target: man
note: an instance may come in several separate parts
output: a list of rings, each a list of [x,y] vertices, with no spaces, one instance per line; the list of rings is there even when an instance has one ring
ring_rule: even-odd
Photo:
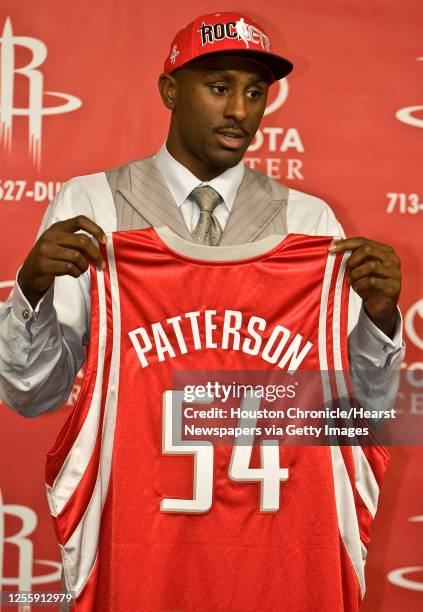
[[[202,244],[221,245],[244,243],[275,234],[294,233],[341,236],[343,232],[329,207],[319,199],[281,186],[260,174],[244,168],[242,159],[257,130],[265,109],[269,85],[291,72],[291,62],[270,52],[270,40],[261,27],[246,17],[234,12],[200,16],[175,36],[159,82],[160,96],[172,115],[167,142],[154,158],[132,162],[112,171],[76,178],[67,183],[48,209],[37,241],[20,270],[12,297],[4,306],[0,321],[0,387],[3,398],[13,409],[28,417],[56,409],[68,397],[76,374],[83,363],[90,313],[88,266],[90,261],[101,269],[104,265],[101,253],[91,236],[101,243],[105,242],[105,233],[117,230],[167,225],[182,237]],[[349,349],[351,366],[358,371],[373,369],[372,393],[392,400],[402,351],[401,323],[397,308],[401,279],[399,260],[390,246],[358,237],[338,241],[334,251],[352,250],[348,263],[349,280],[354,290],[351,295]],[[355,383],[362,388],[369,382],[359,372]]]

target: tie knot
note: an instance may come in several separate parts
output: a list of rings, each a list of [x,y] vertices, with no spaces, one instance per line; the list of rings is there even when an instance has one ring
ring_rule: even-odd
[[[221,200],[220,194],[213,188],[210,186],[206,185],[197,187],[191,192],[191,196],[199,207],[201,211],[213,212],[214,210]]]

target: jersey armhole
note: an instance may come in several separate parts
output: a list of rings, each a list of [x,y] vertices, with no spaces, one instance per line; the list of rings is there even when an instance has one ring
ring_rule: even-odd
[[[85,368],[80,390],[74,406],[70,414],[61,429],[53,445],[47,453],[47,464],[46,468],[47,484],[53,481],[79,433],[86,415],[83,407],[89,402],[83,402],[82,398],[91,397],[93,393],[96,380],[98,366],[99,336],[100,335],[98,282],[97,275],[95,268],[91,265],[90,268],[91,302],[90,335],[90,340],[87,351],[87,358],[85,362]]]

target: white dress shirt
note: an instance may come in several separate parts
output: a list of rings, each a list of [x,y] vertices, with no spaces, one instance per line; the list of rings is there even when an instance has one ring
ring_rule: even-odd
[[[90,293],[89,273],[85,273],[77,279],[69,276],[58,277],[33,310],[16,282],[12,296],[0,309],[0,397],[13,409],[25,416],[31,417],[55,409],[66,401],[72,389],[75,376],[83,364],[85,356],[84,347],[89,341]],[[351,367],[357,372],[357,385],[366,388],[366,393],[375,398],[385,398],[387,403],[393,400],[398,379],[396,375],[403,355],[402,322],[398,313],[394,338],[390,339],[372,323],[365,313],[358,295],[351,290],[349,309],[349,335],[348,342]],[[116,210],[105,172],[99,173],[73,178],[64,185],[45,213],[38,235],[55,222],[79,215],[90,217],[107,233],[117,230]],[[189,195],[197,185],[209,184],[219,192],[224,201],[215,208],[215,214],[223,229],[229,216],[244,173],[243,161],[207,183],[201,181],[172,157],[164,145],[155,157],[157,165],[175,201],[175,205],[179,206],[189,231],[194,229],[199,217],[199,209]],[[287,210],[288,233],[300,233],[310,235],[343,236],[343,230],[329,206],[319,198],[289,188]]]
[[[171,156],[164,144],[154,158],[156,163],[172,195],[175,202],[182,214],[187,227],[191,234],[198,222],[200,214],[199,207],[190,196],[191,192],[198,186],[208,185],[214,188],[224,200],[215,207],[214,214],[223,230],[224,229],[233,207],[238,190],[243,178],[245,170],[244,162],[242,160],[235,166],[227,170],[212,180],[203,182],[193,175],[190,171]]]

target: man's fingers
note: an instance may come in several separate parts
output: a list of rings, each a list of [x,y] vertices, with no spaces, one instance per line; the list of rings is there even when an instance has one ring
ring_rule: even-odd
[[[345,239],[334,239],[329,249],[330,252],[344,252],[350,250],[351,254],[347,263],[348,268],[351,270],[357,267],[367,260],[377,260],[388,266],[390,265],[397,268],[400,268],[400,261],[393,248],[388,245],[360,237]]]
[[[49,260],[45,265],[45,274],[54,277],[58,276],[69,275],[78,278],[82,273],[79,267],[70,261]]]
[[[389,253],[393,253],[394,251],[392,247],[383,243],[367,239],[363,237],[351,237],[353,238],[340,239],[336,238],[328,249],[332,252],[344,252],[348,250],[352,250],[353,251],[363,246],[379,247],[383,250]]]
[[[68,233],[74,233],[81,230],[85,231],[97,239],[99,243],[106,244],[107,240],[106,236],[104,232],[101,227],[97,225],[94,221],[83,215],[81,215],[57,223],[54,225],[62,231]]]
[[[378,261],[365,261],[363,264],[351,270],[349,276],[351,285],[355,285],[358,280],[367,276],[373,276],[386,279],[394,278],[399,279],[400,275],[399,269],[394,268]]]
[[[105,269],[105,263],[99,249],[94,243],[92,237],[96,238],[99,243],[106,243],[107,239],[102,229],[95,223],[85,216],[79,216],[55,223],[41,235],[27,257],[19,273],[19,285],[32,306],[35,306],[54,281],[55,276],[69,275],[77,278],[88,268],[88,260],[101,269]],[[82,231],[87,233],[78,233]]]
[[[90,260],[99,268],[104,268],[104,260],[98,247],[93,242],[91,238],[84,234],[61,233],[60,240],[60,247],[66,247],[72,250],[76,250],[82,253],[84,257],[86,257]]]
[[[367,261],[377,261],[391,268],[399,268],[399,258],[393,252],[383,249],[378,245],[366,244],[361,246],[352,252],[347,262],[347,269],[352,270],[361,265]]]
[[[80,251],[73,249],[61,247],[57,247],[52,257],[53,260],[68,262],[72,263],[83,273],[88,269],[89,263],[88,261]]]
[[[334,238],[328,250],[333,253],[341,253],[350,251],[347,261],[348,276],[350,284],[357,294],[362,298],[369,317],[388,335],[392,334],[395,318],[395,311],[401,287],[401,277],[400,260],[391,246],[361,237],[355,237],[346,239],[340,239]]]
[[[366,299],[366,294],[370,295],[375,289],[383,292],[384,296],[395,298],[398,294],[399,289],[398,285],[398,281],[371,276],[367,276],[358,280],[354,285],[354,290],[364,299]]]

